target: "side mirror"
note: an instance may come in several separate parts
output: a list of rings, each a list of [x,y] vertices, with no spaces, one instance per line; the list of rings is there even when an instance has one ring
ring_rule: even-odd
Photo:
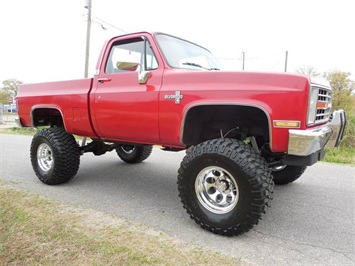
[[[116,64],[117,69],[121,70],[130,71],[136,71],[139,65],[140,65],[138,60],[135,56],[129,55],[128,55],[123,58],[122,59],[121,61],[117,61]]]
[[[117,61],[116,64],[117,69],[127,71],[136,71],[139,65],[140,66],[141,65],[136,57],[132,55],[126,55],[121,61]],[[138,73],[138,80],[139,84],[145,84],[148,80],[150,76],[150,71],[148,71],[140,70]]]
[[[151,72],[149,71],[140,71],[138,75],[138,80],[139,84],[146,84],[150,75]]]

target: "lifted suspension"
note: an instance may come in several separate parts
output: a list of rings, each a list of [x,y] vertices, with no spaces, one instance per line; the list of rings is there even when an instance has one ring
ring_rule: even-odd
[[[109,144],[99,140],[94,139],[93,141],[87,144],[86,143],[87,138],[85,137],[84,137],[81,144],[80,148],[81,154],[82,155],[85,153],[90,152],[95,153],[93,154],[97,156],[102,155],[113,150],[117,147],[118,144],[114,143],[111,143]]]

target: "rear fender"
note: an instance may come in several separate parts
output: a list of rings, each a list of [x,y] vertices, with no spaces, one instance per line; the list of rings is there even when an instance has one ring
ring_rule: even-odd
[[[68,132],[62,111],[57,106],[51,105],[37,105],[32,108],[31,112],[31,116],[32,124],[34,127],[43,126],[53,126],[64,127],[66,130]]]

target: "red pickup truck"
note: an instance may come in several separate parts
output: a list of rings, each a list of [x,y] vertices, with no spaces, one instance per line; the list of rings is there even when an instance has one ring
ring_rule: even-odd
[[[89,152],[99,155],[115,150],[120,158],[127,163],[138,163],[148,158],[152,151],[152,146],[157,145],[167,151],[187,150],[178,172],[178,189],[182,204],[192,219],[203,228],[217,234],[236,235],[248,231],[261,219],[272,199],[274,184],[287,184],[299,178],[307,167],[322,159],[327,149],[338,145],[342,137],[346,121],[345,112],[341,110],[331,113],[332,90],[329,83],[300,75],[281,73],[228,72],[220,70],[217,62],[208,50],[191,42],[162,33],[139,32],[116,37],[106,42],[99,57],[94,77],[89,79],[21,85],[17,97],[19,108],[19,122],[22,126],[43,128],[33,137],[30,154],[32,165],[35,173],[42,182],[51,185],[67,182],[76,175],[82,154]],[[77,142],[73,134],[84,137],[81,143]]]

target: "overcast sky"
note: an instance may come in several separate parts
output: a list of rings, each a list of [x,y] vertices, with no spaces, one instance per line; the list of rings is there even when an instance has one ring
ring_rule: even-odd
[[[355,76],[355,41],[354,34],[355,16],[352,0],[226,0],[212,1],[206,0],[152,1],[136,0],[123,1],[117,0],[92,0],[93,21],[100,21],[107,30],[103,30],[97,22],[92,24],[89,74],[94,74],[97,57],[105,40],[113,36],[136,31],[155,31],[164,32],[184,38],[199,44],[209,49],[226,69],[242,70],[242,51],[246,56],[245,67],[246,71],[284,71],[286,49],[288,53],[288,72],[295,72],[299,67],[312,66],[320,72],[335,70],[350,72]],[[16,78],[27,83],[80,78],[84,77],[84,68],[86,25],[84,0],[0,0],[0,82],[7,79]]]

